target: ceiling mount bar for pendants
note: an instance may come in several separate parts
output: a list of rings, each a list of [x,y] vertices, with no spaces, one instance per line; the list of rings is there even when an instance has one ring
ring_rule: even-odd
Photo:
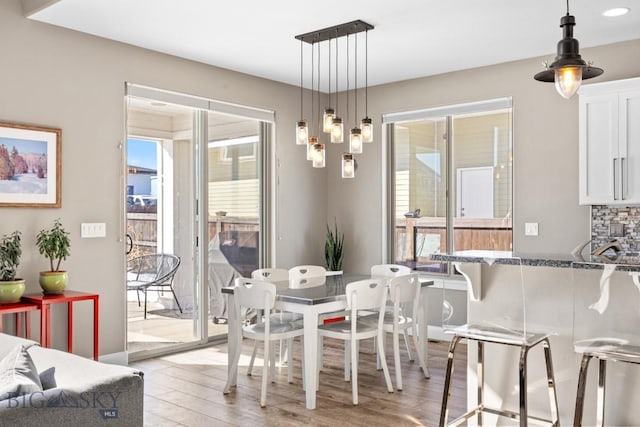
[[[355,34],[360,32],[374,29],[374,26],[361,20],[356,20],[350,22],[333,26],[307,33],[295,36],[295,38],[304,42],[312,44],[352,34]]]

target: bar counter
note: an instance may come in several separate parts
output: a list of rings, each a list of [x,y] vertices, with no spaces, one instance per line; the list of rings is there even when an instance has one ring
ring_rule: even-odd
[[[518,303],[522,306],[522,317],[517,319],[532,330],[541,329],[550,334],[551,347],[560,414],[560,425],[573,425],[581,353],[574,351],[574,340],[581,334],[594,332],[605,338],[622,337],[635,344],[640,344],[640,334],[636,332],[640,321],[640,256],[636,253],[624,253],[582,257],[569,254],[524,254],[496,251],[463,251],[450,254],[431,254],[431,260],[451,262],[466,281],[468,290],[467,308],[467,324],[501,322],[505,319],[514,320]],[[627,426],[638,425],[640,410],[637,399],[640,394],[640,366],[628,363],[613,363],[607,368],[606,425]],[[518,410],[518,352],[506,346],[488,344],[485,348],[485,401],[493,406]],[[541,349],[533,349],[529,357],[528,404],[530,414],[546,418],[549,414],[546,374]],[[476,372],[477,350],[474,342],[470,342],[467,351],[467,400],[469,409],[475,407],[477,399],[477,383]],[[583,425],[594,425],[597,382],[597,364],[593,364],[588,373]],[[483,425],[506,425],[515,421],[484,415]],[[460,414],[450,413],[449,420],[456,418]]]

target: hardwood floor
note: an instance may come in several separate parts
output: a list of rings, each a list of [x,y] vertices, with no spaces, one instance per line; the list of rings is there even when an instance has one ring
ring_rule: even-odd
[[[351,383],[343,381],[343,357],[342,342],[326,339],[324,347],[324,367],[320,374],[320,386],[317,396],[317,409],[305,410],[305,396],[302,388],[299,342],[294,347],[294,383],[288,384],[286,366],[277,368],[275,381],[269,385],[266,409],[259,406],[262,359],[257,358],[252,376],[245,375],[253,343],[247,340],[243,348],[237,386],[228,396],[222,393],[227,377],[227,345],[218,345],[182,353],[132,363],[132,366],[145,372],[145,426],[348,426],[436,426],[439,419],[448,342],[430,342],[429,367],[431,379],[424,379],[417,363],[408,361],[405,352],[401,352],[404,390],[387,393],[382,372],[375,369],[375,355],[370,342],[362,342],[359,369],[359,405],[353,406],[351,402]],[[466,350],[458,350],[450,406],[452,415],[462,413],[466,406]],[[395,386],[392,352],[389,346],[387,353],[390,372]]]

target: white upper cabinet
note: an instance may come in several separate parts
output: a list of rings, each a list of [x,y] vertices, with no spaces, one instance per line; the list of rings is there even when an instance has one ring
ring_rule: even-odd
[[[640,78],[586,85],[580,88],[579,112],[579,204],[631,205],[640,204]]]

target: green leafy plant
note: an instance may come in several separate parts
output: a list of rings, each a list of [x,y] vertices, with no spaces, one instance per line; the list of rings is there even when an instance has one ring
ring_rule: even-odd
[[[0,240],[0,281],[11,281],[15,279],[16,274],[22,252],[21,249],[21,233],[15,230],[12,234],[3,236]]]
[[[332,271],[338,271],[342,270],[343,259],[344,255],[344,233],[341,234],[338,230],[337,223],[334,223],[334,230],[331,230],[327,224],[327,231],[325,243],[325,259],[327,268]]]
[[[40,254],[46,256],[50,262],[50,271],[55,272],[60,271],[60,267],[61,261],[66,259],[69,254],[70,243],[69,234],[62,225],[59,219],[56,219],[52,228],[48,229],[44,229],[39,232],[36,237],[36,243]]]

